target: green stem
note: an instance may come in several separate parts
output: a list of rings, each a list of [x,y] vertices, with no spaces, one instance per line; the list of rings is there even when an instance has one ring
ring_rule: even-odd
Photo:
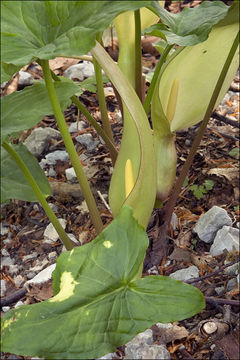
[[[237,49],[239,40],[239,34],[237,34],[227,58],[220,74],[214,90],[208,106],[202,122],[198,132],[195,138],[189,154],[184,164],[180,174],[176,182],[171,195],[168,201],[164,210],[165,215],[164,219],[167,224],[170,223],[171,218],[178,196],[180,192],[185,179],[187,175],[198,147],[200,143],[208,123],[210,117],[214,109],[214,107],[226,76],[228,70]]]
[[[88,111],[85,107],[78,99],[76,96],[72,96],[71,99],[74,104],[78,107],[79,111],[83,113],[83,114],[94,128],[97,132],[102,138],[105,142],[108,148],[111,155],[112,160],[114,166],[118,153],[118,152],[113,143],[108,136],[97,122]]]
[[[173,45],[167,45],[163,52],[157,65],[155,69],[153,77],[151,81],[144,104],[144,109],[147,115],[148,115],[149,110],[152,99],[153,94],[158,77],[159,74],[166,58],[171,49],[172,49]]]
[[[95,58],[93,58],[93,62],[94,66],[96,79],[97,85],[97,90],[99,105],[100,110],[101,114],[101,118],[103,126],[103,128],[105,132],[111,141],[114,143],[112,131],[109,121],[105,97],[103,83],[102,72],[101,68]],[[101,43],[101,36],[99,33],[97,36],[97,40]]]
[[[135,26],[135,89],[137,94],[139,98],[142,103],[144,102],[144,98],[142,82],[142,61],[141,40],[141,22],[140,11],[139,9],[135,11],[134,10]]]
[[[41,64],[45,80],[45,82],[48,93],[58,125],[61,134],[66,148],[68,152],[71,162],[76,174],[79,183],[86,201],[90,214],[92,220],[96,230],[98,234],[102,231],[103,227],[102,221],[94,198],[92,193],[87,179],[83,169],[74,145],[71,137],[69,133],[68,128],[57,97],[49,66],[48,60],[41,60]]]
[[[12,158],[20,169],[37,197],[48,217],[56,230],[60,238],[65,246],[67,250],[71,250],[74,246],[72,242],[66,233],[52,210],[46,200],[34,178],[27,167],[23,161],[14,149],[8,143],[4,141],[2,144],[3,148],[7,151]]]

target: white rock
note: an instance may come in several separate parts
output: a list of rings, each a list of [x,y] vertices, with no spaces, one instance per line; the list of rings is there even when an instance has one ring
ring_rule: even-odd
[[[81,121],[72,123],[71,124],[69,127],[69,132],[72,133],[80,131],[83,131],[86,127],[87,129],[87,125],[84,121]]]
[[[184,281],[188,280],[192,278],[198,278],[199,276],[199,272],[198,268],[194,265],[184,269],[178,270],[175,272],[169,275],[172,278],[176,280]]]
[[[19,287],[21,287],[22,286],[24,282],[24,278],[20,275],[18,275],[14,277],[14,281],[16,286]]]
[[[21,301],[19,301],[15,304],[14,308],[17,308],[25,304],[20,300]]]
[[[50,223],[46,228],[44,232],[44,237],[45,241],[43,242],[51,243],[56,242],[59,238],[59,236],[52,223]],[[58,219],[64,230],[66,227],[67,221],[64,219],[60,219],[62,218]]]
[[[109,353],[95,360],[109,360],[107,359],[112,360],[114,358],[118,358],[118,355],[116,353],[117,352],[113,353]]]
[[[0,283],[1,287],[0,285],[0,291],[1,297],[5,295],[6,291],[6,281],[2,279],[1,278]]]
[[[2,256],[9,257],[10,256],[9,252],[5,249],[3,248],[1,251]]]
[[[74,79],[81,81],[88,77],[92,76],[95,74],[94,70],[94,66],[91,62],[87,61],[83,61],[82,63],[76,64],[71,66],[67,69],[64,72],[64,76],[73,80]]]
[[[171,220],[171,225],[172,223],[173,231],[174,229],[175,231],[178,226],[178,219],[177,215],[173,212]]]
[[[56,171],[52,168],[54,167],[50,167],[48,171],[48,176],[53,177],[57,176],[56,175]]]
[[[49,127],[44,127],[46,128],[35,128],[27,138],[24,142],[24,144],[33,155],[37,156],[41,155],[44,150],[48,150],[50,145],[50,140],[53,139],[61,139],[61,137],[60,132],[56,130]]]
[[[151,345],[153,342],[153,334],[151,329],[148,329],[141,333],[140,333],[134,337],[131,341],[126,344],[126,346],[140,346],[146,344]]]
[[[68,237],[76,244],[79,245],[79,241],[77,240],[73,234],[69,233],[67,233]]]
[[[48,254],[48,259],[51,260],[56,258],[57,257],[57,253],[54,251]]]
[[[36,263],[36,265],[35,266],[30,268],[31,269],[25,270],[28,272],[36,272],[40,271],[49,263],[47,259],[42,260],[44,261],[37,260]]]
[[[133,346],[131,347],[126,347],[125,350],[125,355],[124,359],[156,359],[167,360],[171,359],[170,354],[167,349],[165,345],[147,345],[145,344],[140,347]]]
[[[10,307],[8,306],[3,306],[2,309],[3,312],[6,312],[10,310]]]
[[[8,234],[9,230],[9,228],[2,225],[2,224],[1,222],[0,228],[1,230],[0,231],[2,236]]]
[[[212,256],[216,256],[222,254],[225,248],[229,253],[235,249],[238,250],[239,248],[239,229],[228,226],[223,226],[223,228],[218,231],[214,239],[214,241],[210,249],[210,253]]]
[[[89,212],[86,201],[85,200],[80,204],[82,205],[79,205],[75,208],[78,210],[84,215],[84,214],[88,214]]]
[[[73,167],[66,169],[65,172],[66,177],[69,182],[73,182],[77,180],[77,177],[75,171]]]
[[[56,264],[53,264],[49,266],[36,275],[35,277],[27,281],[25,284],[31,284],[29,283],[37,284],[41,284],[50,280],[52,275],[52,273],[55,269],[56,268]]]
[[[67,152],[63,150],[57,150],[55,151],[50,153],[45,156],[45,158],[47,162],[48,165],[55,165],[58,159],[59,160],[64,162],[68,160],[69,160],[69,156]]]
[[[9,266],[14,265],[14,260],[12,258],[8,257],[3,257],[1,260],[1,268],[2,270],[3,266]]]
[[[23,71],[19,71],[19,74],[18,85],[25,86],[27,86],[33,84],[33,79],[34,81],[33,77],[30,73]]]
[[[217,206],[213,206],[210,210],[207,211],[204,215],[200,217],[196,225],[193,230],[197,233],[200,239],[205,242],[208,243],[212,242],[215,236],[217,231],[225,225],[231,226],[232,225],[232,221],[227,212],[227,211]]]
[[[169,329],[173,327],[173,324],[169,323],[162,323],[158,322],[160,323],[156,323],[156,326],[160,329]]]
[[[22,260],[25,261],[35,258],[38,256],[37,252],[34,252],[28,255],[24,256],[23,256]]]
[[[34,278],[36,275],[36,273],[34,272],[30,272],[27,274],[27,278],[30,279]]]
[[[8,271],[10,275],[12,275],[17,274],[19,270],[19,266],[16,264],[12,265],[11,266],[10,264],[9,269]]]

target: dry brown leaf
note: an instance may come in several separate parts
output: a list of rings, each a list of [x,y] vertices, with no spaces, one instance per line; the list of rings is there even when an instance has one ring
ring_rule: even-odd
[[[169,257],[170,260],[173,260],[181,262],[185,262],[190,263],[191,261],[191,254],[190,250],[185,249],[177,247],[175,247],[173,252],[172,253]]]
[[[49,60],[49,64],[52,71],[57,71],[59,74],[59,70],[61,70],[61,72],[63,72],[69,67],[78,63],[79,61],[79,59],[75,59],[62,57],[60,57],[53,59]]]
[[[237,167],[233,168],[215,168],[208,170],[203,170],[202,173],[204,174],[211,175],[215,175],[220,177],[224,177],[228,180],[231,181],[235,179],[239,178],[239,168]]]
[[[16,91],[18,87],[19,75],[19,73],[17,73],[13,78],[7,87],[6,94],[9,95]]]
[[[183,326],[173,325],[173,327],[165,329],[161,328],[157,329],[155,327],[156,335],[157,339],[159,343],[164,344],[170,343],[175,341],[176,340],[180,340],[187,337],[189,334],[188,330],[184,327]]]

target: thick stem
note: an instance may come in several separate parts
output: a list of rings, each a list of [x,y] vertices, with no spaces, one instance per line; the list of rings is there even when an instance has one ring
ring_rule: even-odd
[[[57,218],[48,204],[46,200],[34,178],[27,167],[23,161],[13,148],[7,142],[3,142],[3,144],[2,145],[12,158],[20,169],[31,187],[42,206],[47,215],[57,232],[60,238],[65,246],[67,250],[71,250],[74,246],[72,242],[68,236],[59,222]]]
[[[208,123],[210,117],[212,113],[220,91],[226,75],[229,67],[235,54],[236,50],[238,46],[238,39],[239,35],[237,34],[227,58],[220,74],[208,106],[204,117],[196,137],[195,138],[189,154],[185,163],[184,164],[179,177],[176,182],[169,200],[166,205],[165,210],[165,214],[164,219],[167,224],[171,223],[170,222],[173,211],[184,181],[187,175],[198,147],[200,143]]]
[[[79,111],[83,113],[83,114],[94,128],[97,132],[102,138],[105,142],[109,150],[113,164],[114,166],[118,153],[118,152],[110,138],[108,136],[97,122],[88,111],[85,107],[78,99],[76,96],[72,96],[71,99],[74,104],[78,107]]]
[[[167,45],[164,51],[161,56],[159,61],[155,69],[153,77],[151,81],[144,104],[144,109],[147,115],[149,111],[152,98],[156,83],[163,64],[166,59],[168,54],[172,48],[174,46],[172,45]]]
[[[42,67],[46,86],[48,93],[59,128],[61,134],[66,148],[68,152],[71,162],[76,174],[79,183],[86,201],[90,214],[92,220],[96,230],[98,234],[102,231],[103,227],[102,221],[94,198],[92,193],[87,179],[83,169],[74,145],[64,118],[56,93],[52,79],[50,68],[47,60],[43,60],[40,62]]]
[[[99,105],[100,110],[101,114],[101,118],[103,126],[103,128],[105,132],[111,141],[114,143],[112,131],[109,121],[106,104],[104,90],[103,83],[102,72],[101,68],[96,60],[93,57],[93,62],[94,66],[96,79],[97,85],[97,90]],[[98,33],[97,39],[101,44],[101,37]]]
[[[142,61],[141,40],[141,22],[140,11],[139,9],[135,11],[134,10],[135,28],[135,89],[137,94],[139,98],[142,103],[144,102],[142,86]]]

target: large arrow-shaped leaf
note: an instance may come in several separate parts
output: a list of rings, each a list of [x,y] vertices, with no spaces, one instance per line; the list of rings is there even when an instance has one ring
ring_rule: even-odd
[[[4,202],[10,199],[16,199],[28,201],[38,201],[38,199],[25,177],[19,168],[4,148],[1,147],[1,202]],[[17,153],[31,171],[34,178],[44,196],[48,196],[52,194],[51,189],[47,179],[37,160],[28,150],[25,145],[21,144],[11,144],[11,146]]]
[[[132,216],[132,210],[128,207],[123,207],[118,217],[91,243],[62,254],[57,261],[57,266],[53,276],[54,297],[44,302],[27,306],[22,306],[6,313],[3,318],[2,350],[23,355],[45,357],[49,359],[78,359],[95,358],[115,350],[119,346],[127,342],[137,334],[157,322],[169,322],[189,317],[200,311],[204,306],[204,298],[199,290],[191,286],[164,276],[151,276],[135,280],[134,279],[144,258],[145,251],[148,244],[148,239],[144,230]]]
[[[86,53],[94,46],[96,34],[100,31],[104,30],[118,14],[124,11],[132,10],[149,5],[151,1],[29,1],[2,1],[1,5],[2,9],[1,27],[3,32],[2,37],[2,62],[22,66],[29,63],[37,58],[44,59],[50,59],[59,55],[78,56]],[[5,70],[10,76],[14,71],[14,69],[6,68],[5,66]]]
[[[30,87],[27,87],[21,91],[15,92],[12,94],[2,98],[1,143],[6,137],[14,132],[18,132],[33,127],[46,115],[53,114],[52,106],[45,86],[43,82],[39,82]],[[63,110],[65,110],[71,103],[70,97],[78,91],[79,91],[79,87],[68,79],[62,78],[62,82],[55,82],[54,84],[59,101]]]

